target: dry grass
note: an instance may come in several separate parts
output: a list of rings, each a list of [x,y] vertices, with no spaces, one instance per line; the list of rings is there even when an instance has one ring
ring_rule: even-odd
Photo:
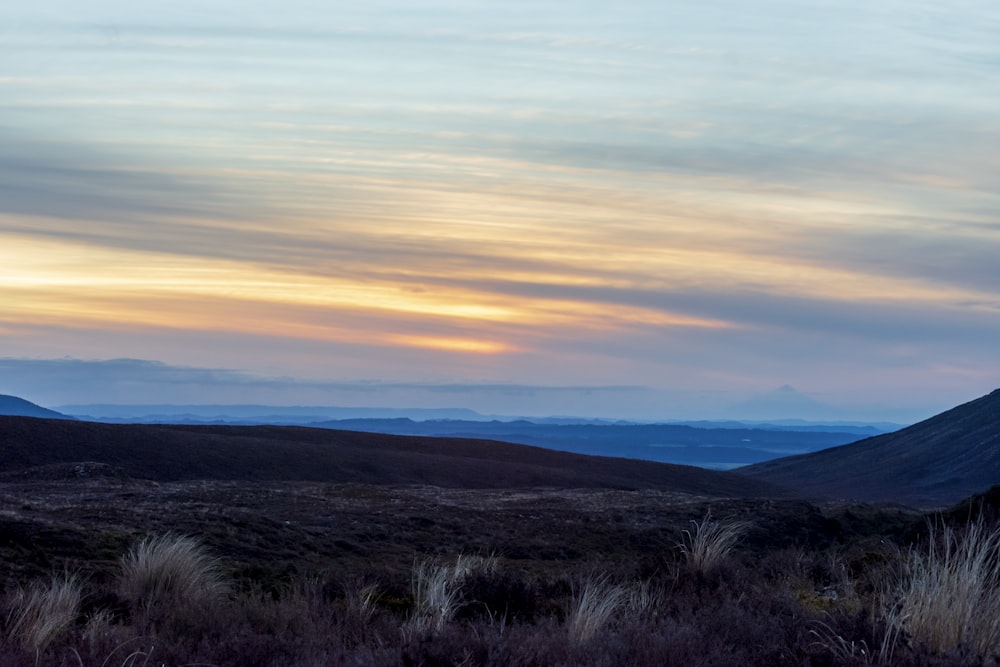
[[[19,589],[8,603],[8,614],[7,633],[9,637],[25,647],[39,652],[44,650],[71,627],[77,618],[82,597],[80,581],[73,575],[66,575],[59,577],[54,577],[47,585],[35,584],[26,589]]]
[[[712,520],[708,513],[702,521],[692,521],[694,530],[683,530],[684,538],[678,546],[688,562],[697,571],[704,574],[718,567],[729,555],[739,539],[751,525],[747,522],[738,521],[723,523]]]
[[[409,624],[414,629],[420,631],[426,630],[439,631],[453,618],[458,608],[460,584],[466,572],[457,566],[453,567],[425,560],[414,566],[412,577],[413,611]]]
[[[499,568],[499,558],[496,554],[491,554],[487,556],[462,554],[457,557],[453,570],[455,578],[463,578],[471,574],[476,573],[491,574],[497,572]]]
[[[1000,650],[1000,527],[989,532],[980,522],[969,524],[962,535],[947,527],[940,531],[932,526],[929,544],[926,553],[914,549],[910,554],[902,579],[888,605],[887,618],[894,627],[904,631],[935,653],[943,653],[961,648],[973,651],[982,657]]]
[[[359,583],[346,589],[345,593],[348,607],[356,616],[361,621],[367,623],[373,618],[377,610],[377,603],[381,597],[381,593],[377,584],[371,583]]]
[[[157,607],[169,608],[190,604],[208,604],[221,598],[226,589],[218,562],[210,556],[200,542],[193,538],[174,534],[168,534],[143,539],[127,554],[122,558],[119,576],[119,593],[135,610],[148,611]]]
[[[454,565],[445,565],[429,560],[424,560],[414,566],[411,581],[411,590],[413,598],[413,610],[408,623],[409,629],[417,631],[439,631],[454,618],[461,604],[461,589],[467,578],[474,574],[484,574],[495,573],[499,566],[499,558],[495,555],[484,556],[460,554],[456,559]]]
[[[648,618],[654,616],[662,603],[663,599],[660,593],[654,589],[650,581],[643,581],[629,589],[626,603],[626,607],[629,613],[641,618]]]
[[[849,640],[839,634],[828,624],[822,621],[817,620],[812,623],[813,627],[809,630],[809,634],[816,639],[811,645],[820,648],[833,655],[839,662],[850,664],[872,665],[889,664],[882,659],[882,655],[888,655],[888,653],[877,654],[872,651],[864,640]]]
[[[625,586],[609,584],[603,577],[587,581],[577,595],[573,598],[566,624],[570,640],[574,644],[585,644],[596,636],[620,610],[626,607],[630,600],[630,592]]]

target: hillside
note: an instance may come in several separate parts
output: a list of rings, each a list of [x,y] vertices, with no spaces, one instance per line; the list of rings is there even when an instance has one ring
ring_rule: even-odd
[[[768,460],[781,456],[815,451],[857,440],[859,434],[832,430],[792,430],[731,424],[728,428],[698,427],[680,424],[644,424],[628,423],[606,424],[580,423],[549,424],[525,420],[509,421],[476,421],[438,420],[417,422],[407,419],[361,419],[319,422],[309,426],[408,435],[499,440],[580,454],[638,459],[721,470]]]
[[[0,471],[15,475],[24,469],[63,463],[92,462],[110,465],[133,477],[163,481],[206,479],[260,481],[286,480],[386,484],[422,484],[466,489],[521,487],[656,489],[712,496],[763,496],[782,495],[770,484],[736,475],[691,467],[613,458],[586,456],[488,440],[412,437],[288,426],[213,426],[108,424],[0,416]]]
[[[901,430],[818,452],[778,459],[737,469],[740,474],[796,489],[811,496],[845,498],[867,501],[936,505],[951,503],[1000,483],[1000,389],[989,394]]]
[[[22,416],[59,419],[73,419],[73,418],[63,414],[37,405],[24,399],[14,396],[0,394],[0,415],[15,416]]]

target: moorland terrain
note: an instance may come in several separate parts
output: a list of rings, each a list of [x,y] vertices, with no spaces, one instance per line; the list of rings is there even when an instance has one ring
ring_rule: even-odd
[[[947,618],[961,618],[958,629],[933,615],[934,599],[916,586],[944,544],[977,544],[995,563],[997,490],[990,493],[1000,397],[995,393],[915,426],[912,452],[906,439],[874,439],[795,459],[793,472],[775,462],[775,475],[751,468],[746,475],[634,460],[586,456],[494,441],[428,438],[279,426],[116,425],[18,416],[0,418],[0,666],[41,665],[670,665],[934,665],[995,664],[1000,644],[997,570],[976,572],[978,583],[944,605]],[[876,454],[894,446],[900,468],[879,459],[882,474],[854,487],[844,479],[865,469],[857,449],[873,440]],[[974,457],[980,495],[966,498],[962,468],[928,487],[924,471]],[[883,483],[901,492],[876,504],[859,492]],[[839,483],[815,483],[826,466],[843,471]],[[925,429],[933,429],[942,439],[927,445]]]

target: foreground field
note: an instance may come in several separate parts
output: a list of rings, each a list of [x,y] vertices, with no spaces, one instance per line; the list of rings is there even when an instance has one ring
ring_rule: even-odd
[[[859,505],[820,507],[794,500],[730,500],[664,492],[550,488],[466,490],[430,487],[280,482],[154,482],[115,477],[112,470],[99,466],[0,483],[1,665],[508,665],[717,665],[990,664],[996,645],[967,634],[943,640],[911,623],[916,595],[909,587],[921,554],[927,561],[928,517],[912,511]],[[732,529],[733,544],[697,542],[714,529]]]

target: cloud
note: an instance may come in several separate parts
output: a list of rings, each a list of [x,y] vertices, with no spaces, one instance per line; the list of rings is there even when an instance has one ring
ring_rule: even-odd
[[[44,11],[32,5],[7,8],[0,109],[0,329],[6,354],[128,355],[252,370],[252,383],[231,375],[175,375],[147,366],[136,377],[163,377],[162,387],[267,388],[263,377],[289,359],[292,374],[349,367],[351,377],[478,379],[529,386],[698,384],[713,373],[727,382],[814,387],[799,378],[828,378],[838,361],[862,382],[879,383],[888,368],[907,390],[914,377],[898,375],[900,359],[921,370],[966,368],[989,356],[998,318],[996,259],[999,255],[995,91],[997,8],[981,1],[960,10],[855,2],[821,5],[778,0],[748,10],[746,3],[592,3],[570,10],[556,3],[403,4],[384,0],[349,10],[297,0],[253,4],[177,2],[165,9],[106,0],[81,5],[62,0]],[[959,373],[928,371],[928,387]]]
[[[238,213],[222,205],[223,196],[218,189],[194,179],[134,163],[134,158],[113,154],[78,141],[34,140],[13,129],[0,126],[0,142],[6,147],[0,158],[0,213],[65,219],[74,221],[95,220],[144,225],[168,217],[189,217]]]
[[[607,396],[640,394],[649,391],[647,387],[623,385],[580,385],[554,386],[506,383],[442,382],[408,382],[369,380],[347,381],[312,380],[283,377],[268,377],[234,370],[175,365],[152,360],[128,359],[87,360],[70,358],[52,359],[0,358],[0,375],[3,379],[2,393],[64,396],[59,401],[140,403],[147,402],[191,402],[184,398],[193,387],[198,393],[218,397],[216,401],[223,403],[250,390],[282,405],[305,397],[332,396],[363,396],[382,404],[387,395],[391,400],[400,395],[454,395],[460,398],[503,397],[537,398],[542,400],[550,396],[599,394]]]

